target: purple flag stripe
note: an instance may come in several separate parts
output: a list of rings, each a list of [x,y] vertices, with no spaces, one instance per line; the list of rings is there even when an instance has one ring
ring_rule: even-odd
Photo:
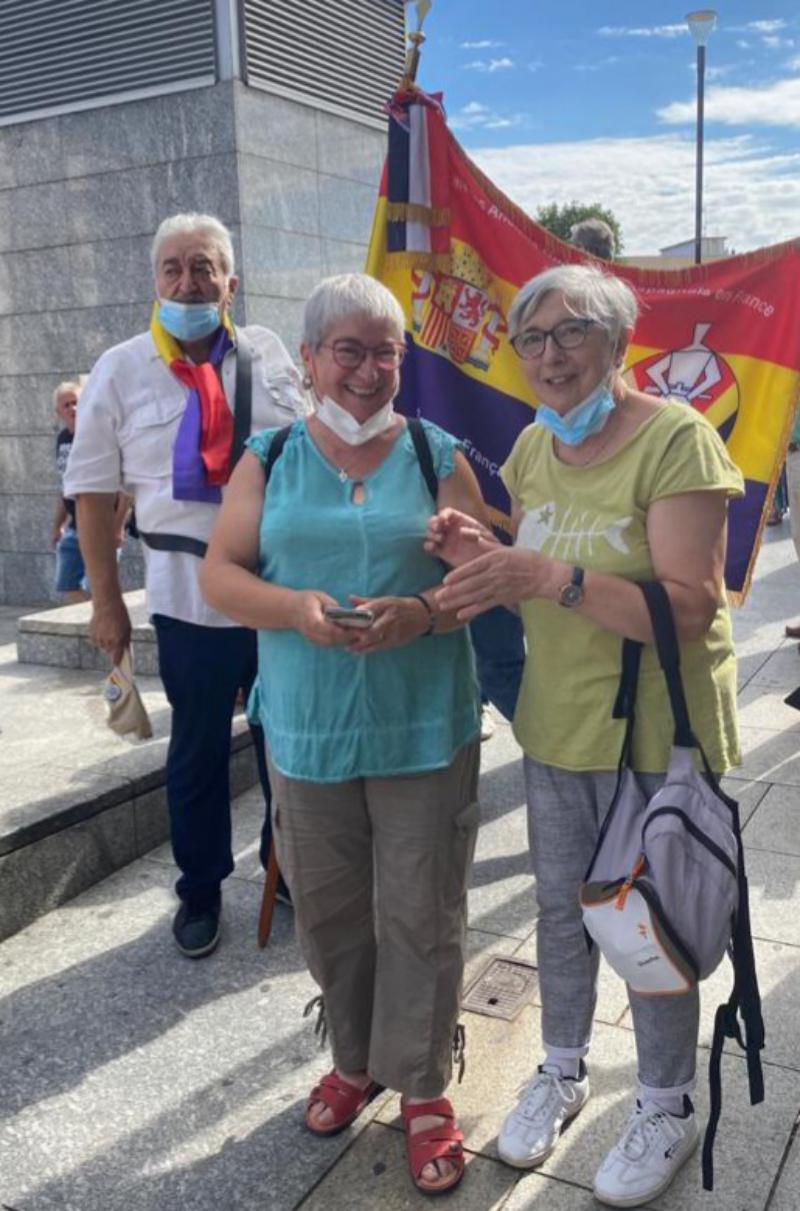
[[[761,481],[745,479],[745,497],[733,499],[729,502],[728,544],[725,575],[726,584],[731,593],[739,593],[744,589],[749,564],[752,553],[756,548],[756,542],[769,485]]]
[[[508,495],[498,474],[499,467],[505,462],[518,435],[535,417],[534,409],[508,394],[487,386],[462,373],[458,367],[445,358],[409,342],[409,353],[403,365],[401,392],[395,402],[398,410],[407,416],[421,416],[434,422],[465,443],[465,453],[478,478],[485,501],[491,506],[507,514],[511,508]]]

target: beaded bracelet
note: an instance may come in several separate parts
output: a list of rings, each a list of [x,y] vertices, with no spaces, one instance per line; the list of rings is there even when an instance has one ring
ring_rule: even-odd
[[[435,616],[434,612],[426,598],[422,594],[414,593],[409,596],[421,602],[427,611],[429,619],[429,625],[427,631],[424,632],[422,637],[430,635],[434,632],[435,620]]]

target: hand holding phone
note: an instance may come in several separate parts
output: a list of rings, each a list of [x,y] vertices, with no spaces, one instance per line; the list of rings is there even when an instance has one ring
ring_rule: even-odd
[[[323,612],[326,619],[342,627],[365,629],[371,626],[374,620],[374,613],[370,610],[362,608],[351,608],[326,606]]]

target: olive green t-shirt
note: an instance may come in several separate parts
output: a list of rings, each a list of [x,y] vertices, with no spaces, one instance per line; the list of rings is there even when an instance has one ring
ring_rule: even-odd
[[[551,433],[533,424],[522,432],[500,473],[512,499],[523,511],[516,544],[592,570],[639,581],[655,578],[645,529],[649,504],[673,495],[701,490],[723,490],[730,496],[743,495],[743,479],[714,428],[692,407],[668,400],[614,456],[592,467],[571,467],[556,459]],[[520,604],[529,650],[514,721],[514,732],[525,753],[541,762],[574,771],[615,769],[619,758],[625,724],[611,717],[620,674],[622,637],[551,600],[533,599]],[[723,603],[704,638],[681,643],[681,669],[692,725],[714,770],[720,774],[740,762],[735,706],[736,670],[728,606]],[[632,764],[637,771],[659,773],[667,768],[674,728],[664,678],[651,645],[644,647],[639,678]]]

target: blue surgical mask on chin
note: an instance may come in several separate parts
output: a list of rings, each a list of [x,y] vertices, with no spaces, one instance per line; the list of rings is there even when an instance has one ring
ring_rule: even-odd
[[[177,340],[190,342],[200,340],[214,332],[220,326],[221,320],[219,305],[215,303],[186,303],[159,299],[158,318],[163,327]]]
[[[616,406],[614,398],[606,380],[603,380],[591,394],[563,415],[544,405],[539,405],[536,412],[536,423],[548,429],[565,445],[574,446],[580,445],[585,439],[599,432],[604,426],[610,414]]]

